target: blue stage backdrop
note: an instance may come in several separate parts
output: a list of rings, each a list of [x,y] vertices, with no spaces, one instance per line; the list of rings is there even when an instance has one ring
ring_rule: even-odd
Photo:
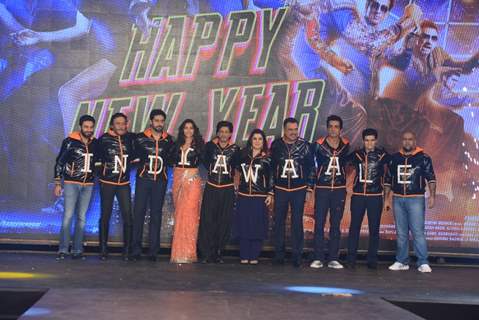
[[[98,120],[96,137],[106,131],[111,114],[121,111],[129,116],[129,131],[140,132],[146,127],[150,110],[159,108],[167,112],[169,133],[175,135],[179,123],[186,118],[195,118],[206,140],[212,138],[216,121],[229,120],[235,123],[234,140],[243,145],[249,132],[256,127],[264,129],[270,139],[281,134],[283,118],[293,116],[300,120],[301,135],[310,142],[325,134],[325,116],[336,113],[345,119],[345,135],[356,148],[361,142],[360,131],[369,125],[379,130],[381,144],[391,153],[400,147],[400,132],[408,128],[418,134],[418,143],[432,156],[438,178],[438,195],[436,208],[427,211],[427,234],[431,248],[447,252],[479,253],[479,79],[478,62],[479,40],[479,3],[474,0],[291,0],[101,0],[0,0],[0,241],[21,242],[56,241],[63,211],[63,199],[54,199],[52,191],[54,161],[63,138],[76,127],[79,115],[90,113]],[[99,197],[97,189],[87,215],[86,240],[97,241],[99,213]],[[395,235],[392,211],[384,210],[381,229],[382,249],[392,249]],[[164,210],[162,242],[167,247],[171,238],[173,206],[169,190]],[[314,223],[312,205],[307,204],[304,217],[307,245],[312,237]],[[422,10],[421,20],[409,27],[403,23],[412,13],[405,6],[414,2]],[[121,240],[119,212],[115,205],[111,240]],[[342,228],[347,233],[350,214],[347,204]]]

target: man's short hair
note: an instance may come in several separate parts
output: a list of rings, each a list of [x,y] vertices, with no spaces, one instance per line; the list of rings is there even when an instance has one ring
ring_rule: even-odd
[[[402,132],[402,136],[404,136],[406,134],[412,134],[415,139],[416,139],[416,133],[410,130],[406,130]]]
[[[328,127],[330,122],[332,121],[336,121],[340,123],[340,129],[344,128],[343,127],[343,122],[342,118],[336,115],[329,115],[326,121],[327,128]]]
[[[420,24],[420,26],[421,30],[426,28],[430,28],[435,29],[439,34],[439,29],[436,23],[430,20],[423,20]]]
[[[128,121],[128,119],[126,115],[124,113],[118,112],[119,113],[115,113],[111,118],[110,122],[110,126],[113,125],[115,119],[119,118],[121,117],[125,119],[125,121]]]
[[[231,133],[232,131],[233,133],[233,124],[231,122],[227,121],[219,121],[217,124],[216,129],[216,133],[218,133],[222,127],[227,127]]]
[[[362,131],[362,136],[363,140],[364,140],[366,136],[374,136],[376,140],[378,137],[378,131],[375,129],[371,128],[367,128]]]
[[[162,116],[166,121],[166,114],[163,110],[159,109],[155,109],[150,112],[150,120],[152,120],[157,116]]]
[[[82,115],[79,120],[79,125],[82,126],[85,121],[89,121],[93,122],[94,125],[96,122],[95,118],[93,116],[89,115]]]
[[[283,122],[283,127],[284,129],[287,125],[287,124],[291,123],[295,123],[298,124],[298,120],[292,117],[288,117],[290,118],[286,118]]]

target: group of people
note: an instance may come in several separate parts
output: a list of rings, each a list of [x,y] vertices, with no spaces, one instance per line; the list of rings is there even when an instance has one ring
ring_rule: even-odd
[[[180,125],[176,141],[164,130],[166,115],[162,110],[152,110],[149,126],[143,133],[134,134],[127,131],[128,120],[126,115],[117,112],[111,118],[109,131],[98,139],[94,138],[95,119],[89,115],[82,116],[79,121],[80,131],[72,133],[64,140],[55,165],[55,196],[65,195],[65,209],[60,237],[58,260],[62,260],[69,252],[71,222],[76,212],[75,231],[71,253],[73,258],[83,259],[83,233],[86,212],[88,208],[96,175],[100,183],[101,211],[99,239],[101,260],[108,258],[108,231],[114,198],[117,198],[123,221],[124,260],[138,260],[141,255],[146,209],[150,208],[148,259],[156,261],[159,249],[162,209],[168,180],[167,167],[173,167],[174,228],[171,249],[171,263],[192,263],[198,261],[197,251],[203,263],[223,263],[223,251],[232,233],[239,239],[241,264],[256,264],[268,232],[268,206],[273,205],[274,218],[273,237],[275,252],[273,264],[285,264],[285,239],[287,214],[291,211],[291,252],[293,266],[300,267],[302,263],[304,236],[303,219],[305,201],[314,196],[315,209],[314,258],[309,267],[343,269],[339,259],[341,224],[346,200],[347,166],[354,167],[353,195],[351,201],[351,222],[348,241],[347,267],[355,268],[361,225],[367,211],[369,231],[368,267],[376,269],[380,221],[384,201],[392,191],[393,206],[397,235],[397,256],[391,270],[409,270],[409,231],[413,237],[419,272],[430,272],[424,228],[426,186],[429,190],[428,207],[433,208],[436,190],[435,177],[431,159],[421,148],[417,147],[415,133],[408,131],[403,133],[401,150],[391,155],[377,145],[378,132],[370,127],[362,132],[363,147],[350,153],[350,144],[342,134],[343,121],[338,115],[330,115],[326,120],[327,134],[312,144],[299,137],[298,121],[293,118],[284,119],[283,136],[273,141],[270,148],[263,130],[257,129],[252,131],[245,147],[241,148],[232,141],[233,125],[227,121],[218,121],[215,138],[205,144],[198,127],[193,120],[187,119]],[[129,177],[132,166],[137,166],[135,193],[132,209]],[[330,222],[328,250],[326,256],[324,230],[328,213]],[[208,173],[204,189],[199,172],[199,165],[204,166]]]

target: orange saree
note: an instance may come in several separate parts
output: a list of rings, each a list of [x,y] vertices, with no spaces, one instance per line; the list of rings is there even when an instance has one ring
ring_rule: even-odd
[[[200,217],[200,206],[202,190],[201,179],[197,168],[183,168],[175,167],[173,175],[173,199],[175,208],[174,219],[174,226],[172,248],[170,261],[173,263],[193,263],[197,261],[197,244],[198,229]]]

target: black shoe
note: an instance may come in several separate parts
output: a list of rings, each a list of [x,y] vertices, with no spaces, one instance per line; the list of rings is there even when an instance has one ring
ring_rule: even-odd
[[[204,258],[203,259],[202,258],[200,262],[202,263],[200,264],[208,264],[210,262],[208,258]]]
[[[368,269],[375,270],[379,269],[378,268],[378,264],[376,263],[367,263],[367,265]]]
[[[356,263],[354,262],[347,262],[345,265],[346,268],[348,269],[355,270],[356,268]]]
[[[149,255],[148,260],[152,262],[156,262],[157,260],[157,256],[150,256]]]
[[[58,261],[64,260],[66,255],[65,253],[58,253],[56,259]]]
[[[75,253],[77,254],[73,254],[72,257],[73,260],[84,260],[87,258],[81,253]]]
[[[100,254],[100,260],[105,261],[108,259],[108,253],[103,252],[103,253]]]
[[[215,263],[220,264],[224,264],[224,261],[221,256],[218,256],[217,258],[216,256]]]
[[[293,259],[293,267],[298,268],[300,268],[302,264],[301,261],[301,259]]]
[[[284,265],[285,263],[285,262],[284,258],[275,258],[272,260],[272,264],[276,266]]]

